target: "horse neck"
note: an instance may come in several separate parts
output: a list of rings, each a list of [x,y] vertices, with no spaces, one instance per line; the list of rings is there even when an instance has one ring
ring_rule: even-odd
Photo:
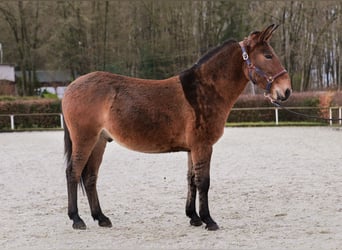
[[[237,43],[229,46],[202,65],[200,69],[200,74],[202,78],[201,83],[205,85],[213,85],[218,93],[222,96],[226,103],[228,111],[234,104],[239,96],[247,85],[248,81],[243,71],[243,62],[242,53],[239,45]]]

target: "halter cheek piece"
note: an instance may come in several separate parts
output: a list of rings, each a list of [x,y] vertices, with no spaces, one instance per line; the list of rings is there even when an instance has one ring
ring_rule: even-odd
[[[243,53],[242,54],[243,60],[246,61],[248,69],[249,79],[249,80],[253,82],[253,84],[257,84],[256,80],[253,78],[252,73],[253,70],[260,76],[265,78],[267,82],[266,87],[266,93],[270,93],[271,88],[273,83],[275,79],[282,75],[286,73],[287,71],[284,69],[278,73],[273,76],[269,76],[259,68],[252,64],[251,62],[244,46],[240,45],[241,48]]]

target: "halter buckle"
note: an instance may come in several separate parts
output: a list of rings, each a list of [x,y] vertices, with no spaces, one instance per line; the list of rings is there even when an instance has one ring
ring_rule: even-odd
[[[268,83],[273,83],[274,79],[272,76],[269,76],[267,80]]]
[[[247,52],[245,50],[242,54],[243,60],[247,61],[249,57],[248,56]]]

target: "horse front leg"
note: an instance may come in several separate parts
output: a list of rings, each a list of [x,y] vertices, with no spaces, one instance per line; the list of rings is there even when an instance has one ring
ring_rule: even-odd
[[[210,185],[210,163],[212,152],[212,146],[208,147],[204,147],[194,151],[192,151],[192,156],[194,175],[195,175],[194,180],[196,186],[199,194],[199,214],[201,219],[206,225],[206,229],[211,230],[215,230],[219,229],[218,225],[212,218],[210,214],[208,202],[208,193]]]
[[[201,226],[202,222],[196,211],[196,191],[197,193],[195,182],[195,174],[193,168],[193,163],[191,158],[191,154],[192,153],[188,152],[188,171],[187,175],[188,185],[188,191],[186,205],[186,214],[190,219],[190,224],[194,226]]]

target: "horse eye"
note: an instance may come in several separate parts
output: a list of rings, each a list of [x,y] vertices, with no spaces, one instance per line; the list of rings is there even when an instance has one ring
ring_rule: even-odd
[[[264,55],[266,59],[272,59],[272,54],[266,54]]]

